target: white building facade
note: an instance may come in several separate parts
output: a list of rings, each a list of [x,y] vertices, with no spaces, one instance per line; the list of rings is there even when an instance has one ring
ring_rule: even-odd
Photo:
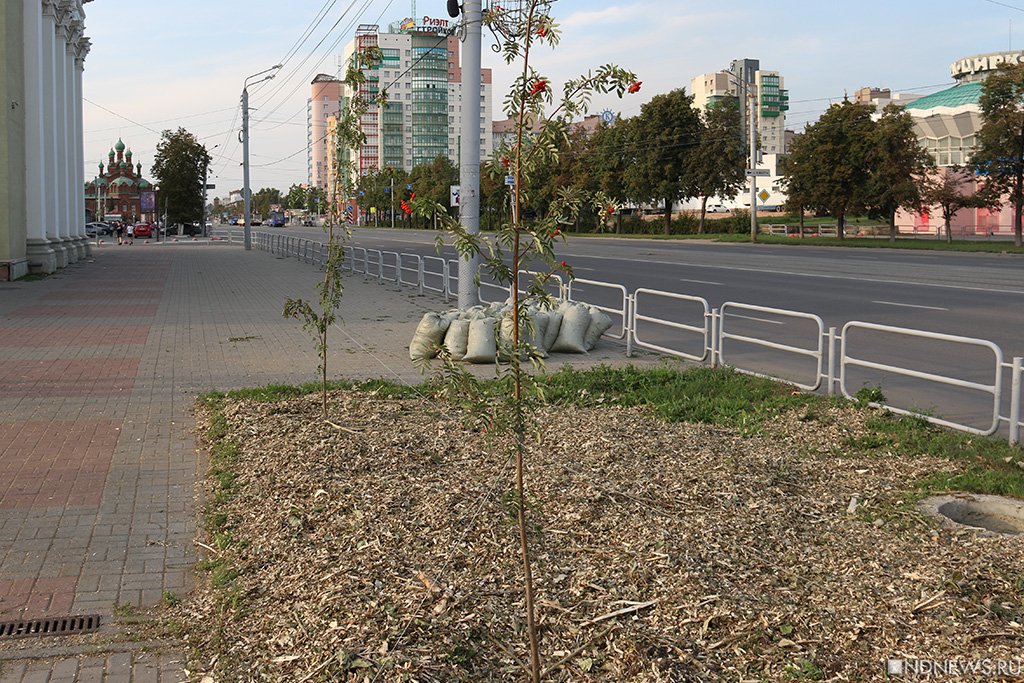
[[[90,254],[85,229],[84,158],[82,115],[82,76],[90,42],[84,35],[83,0],[6,0],[0,10],[3,62],[6,75],[0,82],[6,113],[0,120],[0,280],[13,280],[32,272],[51,273]]]

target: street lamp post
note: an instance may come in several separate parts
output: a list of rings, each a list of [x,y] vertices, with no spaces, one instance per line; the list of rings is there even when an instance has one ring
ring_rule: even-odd
[[[244,250],[251,250],[251,193],[249,175],[249,117],[248,94],[247,88],[251,79],[263,76],[252,83],[257,83],[274,78],[277,70],[283,65],[279,64],[249,76],[244,80],[242,95],[242,125],[243,161],[243,191],[244,213]]]

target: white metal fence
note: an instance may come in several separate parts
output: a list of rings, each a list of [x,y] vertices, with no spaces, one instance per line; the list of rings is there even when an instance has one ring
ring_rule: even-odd
[[[911,415],[939,425],[976,434],[991,435],[1007,424],[1010,444],[1020,444],[1024,359],[1017,357],[1006,363],[1001,347],[988,340],[855,321],[849,322],[838,333],[835,327],[826,328],[819,315],[729,301],[714,309],[705,298],[639,287],[631,294],[620,284],[584,279],[564,281],[556,276],[548,281],[559,298],[574,300],[601,296],[603,303],[589,303],[620,319],[615,338],[624,340],[628,357],[639,347],[709,365],[728,364],[739,372],[779,380],[812,392],[824,387],[827,394],[855,398],[848,384],[850,368],[863,368],[990,397],[992,407],[984,429],[931,415],[908,405],[896,405],[890,402],[874,404],[899,414]],[[916,370],[861,355],[871,349],[855,349],[851,333],[868,330],[894,335],[908,346],[918,340],[938,341],[960,348],[991,352],[991,378],[982,381],[940,373]],[[458,292],[458,260],[350,246],[344,246],[343,269],[379,280],[443,294],[447,301]],[[296,237],[255,232],[253,243],[260,249],[323,267],[328,252],[324,243]],[[734,354],[735,344],[811,362],[811,376],[783,376],[751,353]],[[808,322],[809,328],[796,340],[773,339],[757,328],[757,323],[775,323],[773,318]],[[480,302],[499,300],[509,296],[510,288],[481,280]],[[652,308],[671,309],[672,317],[655,315]],[[739,332],[736,326],[745,321],[756,331]],[[1005,396],[1005,372],[1009,373],[1009,397]],[[1005,401],[1009,414],[1000,414]]]

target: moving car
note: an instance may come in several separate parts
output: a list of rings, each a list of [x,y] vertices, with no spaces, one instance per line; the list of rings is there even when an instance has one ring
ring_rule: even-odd
[[[728,213],[729,211],[724,205],[720,204],[708,204],[706,207],[706,213]]]
[[[151,224],[147,223],[137,223],[134,228],[134,237],[139,238],[152,238],[153,234],[153,230]]]
[[[107,235],[113,234],[113,227],[105,222],[99,221],[95,221],[86,224],[86,233],[88,236]]]

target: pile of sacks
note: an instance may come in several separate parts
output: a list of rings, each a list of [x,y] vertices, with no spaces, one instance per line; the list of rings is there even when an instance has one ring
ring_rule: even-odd
[[[434,358],[443,344],[454,359],[472,363],[491,363],[508,358],[512,347],[513,315],[511,302],[507,301],[440,312],[430,312],[424,315],[418,326],[409,348],[411,360]],[[575,353],[586,353],[595,347],[598,340],[613,324],[611,318],[602,310],[584,303],[564,301],[557,308],[548,309],[532,306],[527,309],[527,321],[521,321],[520,338],[533,346],[538,355],[545,356],[550,352]]]

